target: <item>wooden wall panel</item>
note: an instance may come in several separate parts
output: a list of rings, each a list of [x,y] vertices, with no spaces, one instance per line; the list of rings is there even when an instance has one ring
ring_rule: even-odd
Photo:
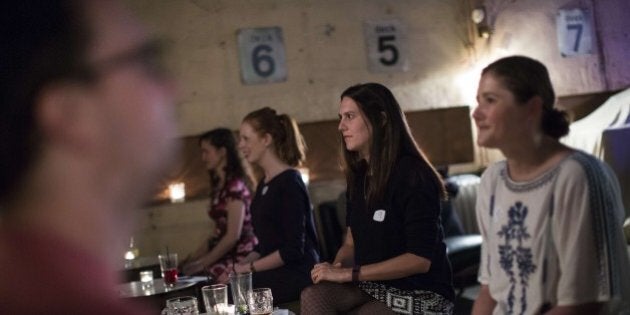
[[[410,112],[406,113],[407,119],[413,135],[420,147],[434,166],[445,166],[453,164],[474,162],[474,155],[472,134],[470,112],[470,108],[467,106],[445,108]]]
[[[343,178],[340,162],[340,139],[338,128],[338,120],[330,120],[325,121],[300,124],[300,129],[307,144],[308,148],[306,161],[304,166],[309,168],[309,173],[310,181],[313,182]]]

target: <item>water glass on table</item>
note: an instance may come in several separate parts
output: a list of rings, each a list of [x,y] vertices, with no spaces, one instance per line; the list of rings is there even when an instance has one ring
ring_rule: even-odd
[[[249,311],[251,315],[267,315],[273,313],[273,301],[272,292],[270,288],[256,288],[249,293],[248,300]]]
[[[140,279],[143,291],[149,289],[153,287],[153,271],[151,270],[143,270],[145,271],[140,271],[139,276],[140,274]]]
[[[227,314],[228,304],[227,289],[227,285],[223,284],[216,284],[202,287],[202,294],[207,315],[222,315]]]
[[[172,287],[176,284],[178,276],[177,274],[178,272],[177,268],[178,264],[178,258],[177,253],[170,253],[168,254],[159,254],[158,257],[159,262],[163,280],[164,280],[164,284],[168,287]]]
[[[238,273],[231,273],[229,276],[229,280],[236,314],[247,314],[248,310],[247,299],[249,294],[252,290],[252,274],[251,272],[236,274]]]
[[[168,299],[166,302],[166,315],[199,315],[198,304],[196,297],[190,296],[182,296],[184,297],[179,297]],[[164,312],[161,313],[164,314]]]

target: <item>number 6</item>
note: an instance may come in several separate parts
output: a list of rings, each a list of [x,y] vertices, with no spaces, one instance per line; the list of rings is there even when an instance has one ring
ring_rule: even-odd
[[[254,70],[258,75],[262,77],[267,77],[274,73],[275,67],[275,63],[273,58],[269,54],[273,50],[270,46],[266,45],[260,45],[255,47],[252,53],[252,63]],[[263,64],[267,64],[267,69],[263,69]],[[266,55],[263,53],[267,53]]]

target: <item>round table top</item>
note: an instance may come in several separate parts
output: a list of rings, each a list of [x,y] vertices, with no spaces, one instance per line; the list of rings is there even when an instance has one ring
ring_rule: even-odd
[[[164,283],[163,279],[159,278],[149,282],[144,282],[136,281],[120,284],[118,286],[119,295],[124,298],[151,296],[155,296],[189,288],[195,285],[198,282],[189,280],[180,280],[172,287],[167,287]]]

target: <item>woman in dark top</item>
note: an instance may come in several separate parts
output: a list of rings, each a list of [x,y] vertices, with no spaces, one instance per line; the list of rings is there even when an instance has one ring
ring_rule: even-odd
[[[314,285],[304,290],[301,299],[302,313],[308,314],[353,313],[364,314],[392,313],[413,314],[452,314],[454,296],[450,264],[447,259],[440,218],[440,204],[446,193],[438,174],[422,153],[413,139],[401,109],[391,92],[381,84],[369,83],[350,87],[342,93],[339,113],[340,119],[339,129],[344,143],[343,158],[348,186],[347,195],[347,232],[344,242],[332,264],[326,263],[317,264],[311,272]]]
[[[318,247],[309,195],[298,171],[294,168],[303,161],[305,146],[301,135],[294,120],[285,114],[279,115],[272,109],[267,107],[247,114],[241,125],[239,147],[248,162],[258,165],[265,175],[260,182],[251,205],[252,221],[259,243],[255,250],[241,263],[234,266],[236,272],[253,272],[253,287],[271,287],[275,303],[280,303],[297,300],[302,289],[311,284],[310,271],[319,260]]]

